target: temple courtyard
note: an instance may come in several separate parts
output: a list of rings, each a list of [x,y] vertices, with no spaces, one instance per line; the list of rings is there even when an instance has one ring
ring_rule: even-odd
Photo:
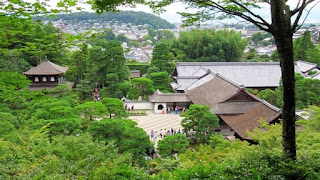
[[[147,132],[148,135],[150,135],[151,130],[156,131],[158,131],[157,132],[159,136],[160,129],[164,129],[168,130],[172,128],[177,131],[180,129],[181,131],[183,128],[180,123],[183,118],[178,114],[174,114],[173,112],[170,114],[156,114],[148,110],[147,115],[143,116],[130,116],[129,119],[130,119],[137,122],[139,127],[143,129]]]

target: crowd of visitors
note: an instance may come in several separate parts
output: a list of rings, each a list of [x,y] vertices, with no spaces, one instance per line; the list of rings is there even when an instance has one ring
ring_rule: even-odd
[[[170,135],[176,135],[177,133],[182,134],[184,134],[184,130],[182,129],[181,131],[180,128],[177,132],[175,129],[171,128],[172,129],[160,129],[160,131],[156,132],[158,131],[151,130],[150,135],[151,142],[152,141],[157,142],[159,140],[165,138],[165,136]]]
[[[180,107],[176,106],[174,108],[174,114],[178,114],[179,112],[179,108]],[[167,112],[166,110],[167,114],[171,114],[171,108],[167,108]],[[186,111],[186,109],[184,106],[181,111],[183,113],[187,112]],[[163,109],[162,114],[165,114],[164,111],[166,109]]]

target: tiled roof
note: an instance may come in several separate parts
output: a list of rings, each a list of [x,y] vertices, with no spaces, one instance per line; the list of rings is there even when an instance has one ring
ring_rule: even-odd
[[[194,88],[198,87],[207,82],[211,80],[215,77],[215,74],[213,73],[209,73],[211,74],[208,74],[199,79],[186,88],[186,90],[190,90]]]
[[[241,138],[246,139],[251,139],[247,136],[246,131],[251,131],[255,128],[260,126],[260,123],[257,121],[261,118],[262,118],[267,122],[271,122],[277,119],[281,114],[281,112],[273,110],[264,104],[262,103],[257,106],[246,113],[238,115],[222,115],[220,116],[222,120],[228,124]]]
[[[23,74],[28,75],[57,75],[65,73],[68,69],[68,67],[59,66],[59,65],[53,63],[48,60],[47,60],[45,61],[44,61],[35,67],[33,67],[29,70],[28,71],[23,73]]]
[[[195,76],[197,77],[205,72],[204,68],[205,69],[209,70],[213,73],[218,73],[238,84],[243,85],[246,87],[278,87],[281,76],[281,70],[279,62],[178,62],[176,66],[177,74],[177,80],[183,77],[188,76]]]
[[[304,73],[313,69],[317,67],[317,64],[306,62],[302,61],[298,61],[296,62],[295,63],[297,67],[298,67],[300,71]]]
[[[187,96],[187,94],[183,93],[162,93],[158,90],[153,94],[149,96],[149,101],[153,103],[158,102],[164,103],[165,102],[190,102],[190,100]]]
[[[215,74],[214,78],[203,84],[195,88],[186,91],[188,96],[193,103],[203,105],[208,105],[210,108],[212,113],[219,115],[238,135],[244,139],[248,139],[245,132],[247,130],[251,131],[254,127],[259,127],[258,119],[259,120],[260,116],[268,122],[271,122],[281,115],[280,109],[255,96],[249,92],[242,86],[240,86],[224,77],[218,74]]]
[[[211,111],[213,114],[217,114],[221,115],[228,114],[228,115],[233,114],[242,114],[247,112],[252,109],[261,104],[261,102],[257,102],[257,101],[255,102],[229,102],[219,103],[212,108]]]
[[[232,96],[238,91],[239,87],[239,86],[227,80],[223,77],[220,75],[216,74],[214,78],[207,82],[197,87],[190,90],[187,90],[186,92],[189,98],[193,103],[203,105],[207,105],[211,107],[221,102],[222,102]]]

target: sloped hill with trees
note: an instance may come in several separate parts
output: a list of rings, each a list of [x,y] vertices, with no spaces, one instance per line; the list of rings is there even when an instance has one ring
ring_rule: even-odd
[[[150,24],[153,29],[173,29],[175,26],[167,21],[161,18],[151,14],[143,12],[127,11],[122,11],[120,12],[106,12],[99,15],[99,14],[87,12],[78,12],[67,14],[58,14],[55,18],[47,17],[43,19],[48,20],[50,20],[55,21],[61,19],[64,21],[86,21],[90,20],[105,21],[117,21],[120,23],[130,23],[134,25],[137,25]]]

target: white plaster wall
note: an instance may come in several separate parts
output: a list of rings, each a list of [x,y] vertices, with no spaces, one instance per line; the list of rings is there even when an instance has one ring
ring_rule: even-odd
[[[149,110],[153,110],[153,104],[148,101],[126,101],[125,100],[124,105],[127,104],[128,108],[129,106],[131,110],[132,104],[134,107],[134,109],[142,109]]]
[[[158,106],[161,104],[164,108],[164,113],[166,113],[167,106],[166,103],[154,103],[154,113],[162,113],[162,110],[158,110]]]

